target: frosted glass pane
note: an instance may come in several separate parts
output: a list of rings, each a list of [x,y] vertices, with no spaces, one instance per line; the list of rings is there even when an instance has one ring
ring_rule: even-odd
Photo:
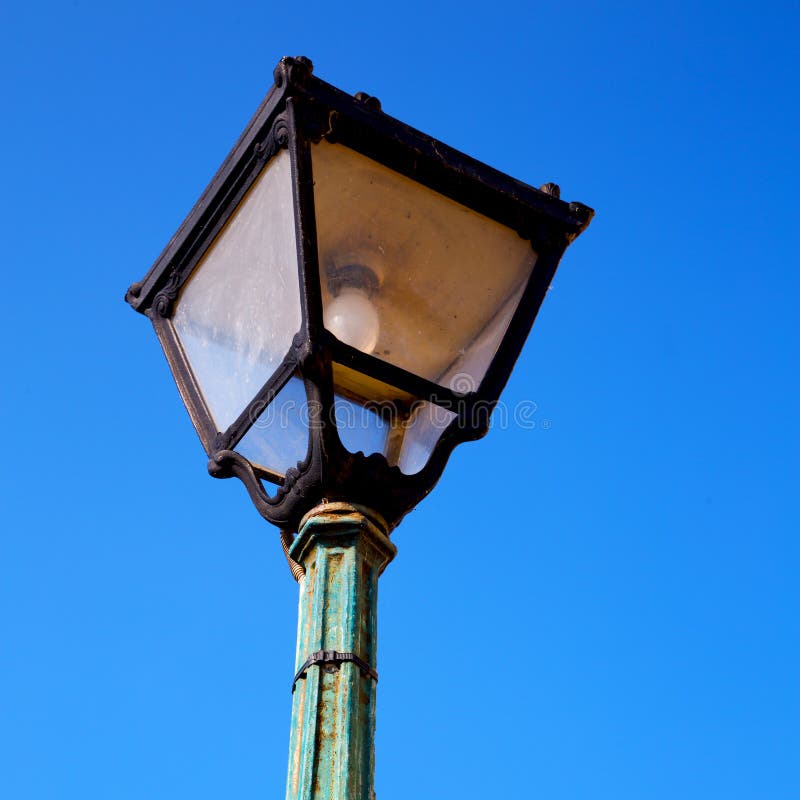
[[[535,264],[536,252],[517,233],[343,146],[323,141],[312,148],[319,255],[326,327],[346,343],[447,387],[456,380],[469,389],[477,388],[495,354]]]
[[[288,468],[294,467],[307,456],[309,419],[307,397],[303,380],[293,376],[260,415],[235,449],[252,463],[283,476]]]
[[[414,474],[420,471],[426,464],[435,446],[446,429],[456,416],[453,412],[426,401],[416,403],[410,419],[405,424],[405,431],[397,463],[401,471],[406,474]]]
[[[224,431],[244,410],[283,359],[301,323],[301,314],[289,153],[282,151],[268,164],[198,265],[180,294],[172,321],[210,411],[219,429]]]

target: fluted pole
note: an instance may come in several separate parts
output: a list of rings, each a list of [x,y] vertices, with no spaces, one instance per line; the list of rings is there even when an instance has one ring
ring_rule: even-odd
[[[385,520],[369,509],[344,503],[326,503],[312,510],[303,520],[289,555],[304,567],[305,574],[300,581],[296,669],[299,673],[294,686],[286,800],[374,800],[374,746],[376,686],[377,596],[378,577],[397,551],[389,539]]]

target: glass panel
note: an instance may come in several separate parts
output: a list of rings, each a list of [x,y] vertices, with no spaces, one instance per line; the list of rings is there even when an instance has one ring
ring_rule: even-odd
[[[334,364],[335,416],[338,432],[343,445],[351,452],[382,453],[390,465],[397,465],[405,474],[413,474],[424,468],[432,451],[445,429],[457,415],[428,401],[422,401],[387,384],[362,375],[338,364]]]
[[[312,148],[318,240],[325,324],[342,341],[446,387],[457,382],[470,389],[478,387],[500,343],[536,261],[535,251],[517,233],[343,146],[322,142]]]
[[[304,383],[299,377],[293,376],[258,417],[252,426],[235,448],[242,455],[254,464],[283,476],[288,468],[293,467],[306,458],[308,447],[309,410]]]
[[[522,283],[474,340],[471,346],[459,355],[437,382],[463,394],[476,390],[494,356],[521,298],[526,284]]]
[[[391,419],[385,419],[379,414],[374,406],[364,406],[336,394],[334,404],[335,419],[340,439],[345,448],[352,453],[361,452],[367,455],[377,452],[385,455],[389,436],[392,429]]]
[[[172,321],[210,411],[219,429],[224,431],[239,415],[280,364],[301,324],[301,314],[289,153],[281,151],[265,168],[231,218],[202,259],[181,292]]]
[[[446,429],[455,417],[455,413],[426,401],[421,401],[416,404],[410,419],[405,423],[405,431],[397,464],[404,474],[414,474],[420,471],[426,464],[435,446]]]

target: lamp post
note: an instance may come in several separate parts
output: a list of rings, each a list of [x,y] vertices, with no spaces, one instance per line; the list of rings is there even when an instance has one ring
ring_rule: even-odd
[[[384,114],[376,98],[360,93],[352,97],[315,77],[308,58],[283,58],[274,71],[274,85],[206,190],[144,279],[129,288],[126,301],[151,319],[216,478],[239,477],[261,516],[276,526],[301,594],[293,701],[287,800],[366,800],[373,797],[376,660],[377,578],[396,552],[388,534],[433,488],[456,444],[485,435],[489,420],[566,247],[591,222],[592,209],[561,200],[555,183],[534,189],[464,155]]]

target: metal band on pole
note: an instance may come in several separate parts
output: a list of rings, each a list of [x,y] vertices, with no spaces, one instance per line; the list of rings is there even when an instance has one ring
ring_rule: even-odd
[[[333,664],[338,665],[345,662],[352,662],[356,664],[363,674],[371,678],[377,683],[378,679],[378,673],[368,665],[365,661],[355,654],[350,652],[341,652],[333,650],[321,650],[312,654],[303,664],[295,676],[292,683],[292,692],[294,692],[295,686],[298,680],[305,677],[305,673],[310,666],[317,664]]]

